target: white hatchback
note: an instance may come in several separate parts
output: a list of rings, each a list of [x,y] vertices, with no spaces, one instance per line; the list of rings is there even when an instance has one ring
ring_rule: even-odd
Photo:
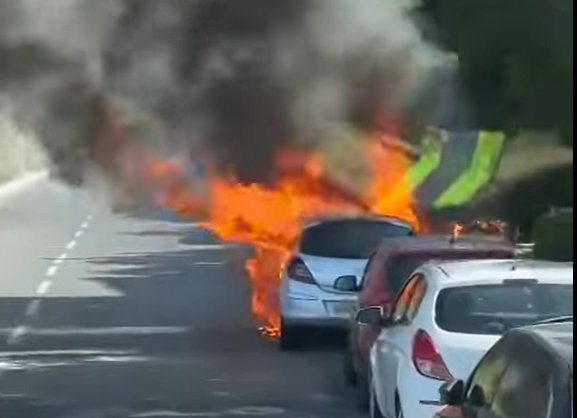
[[[379,326],[383,328],[380,336],[371,351],[371,371],[369,379],[371,394],[371,418],[431,418],[439,404],[439,390],[443,383],[455,379],[466,379],[479,361],[507,330],[554,317],[573,315],[573,264],[523,260],[488,260],[483,261],[433,262],[425,264],[411,276],[389,314],[380,307],[362,309],[356,319],[364,326]]]
[[[307,330],[318,328],[336,328],[347,329],[358,307],[357,290],[368,259],[384,239],[391,237],[408,236],[414,232],[411,226],[395,218],[383,217],[339,217],[326,219],[310,224],[304,230],[291,258],[282,273],[280,292],[281,328],[280,347],[284,350],[297,349],[303,342]]]

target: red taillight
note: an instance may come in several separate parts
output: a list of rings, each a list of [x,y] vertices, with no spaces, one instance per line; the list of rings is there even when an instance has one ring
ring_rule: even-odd
[[[300,282],[308,284],[316,284],[316,283],[312,274],[306,265],[302,260],[297,259],[297,260],[292,261],[287,270],[288,276],[291,279]]]
[[[418,372],[428,378],[443,381],[451,381],[454,379],[444,361],[436,345],[428,333],[420,329],[415,336],[413,343],[413,362]]]

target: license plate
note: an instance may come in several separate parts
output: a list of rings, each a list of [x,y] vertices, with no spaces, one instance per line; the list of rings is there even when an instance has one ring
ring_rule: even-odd
[[[348,319],[352,317],[356,310],[356,303],[352,302],[344,302],[338,301],[340,302],[326,302],[327,309],[331,316],[342,318],[346,318]]]

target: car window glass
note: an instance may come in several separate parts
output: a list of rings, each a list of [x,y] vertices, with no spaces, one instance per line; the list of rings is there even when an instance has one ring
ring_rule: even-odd
[[[552,398],[553,375],[552,374],[553,366],[547,354],[531,342],[516,353],[505,373],[497,391],[491,409],[494,415],[503,418],[541,418],[548,417]]]
[[[361,281],[361,288],[364,288],[366,284],[372,264],[375,262],[376,257],[374,252],[369,259],[364,269]]]
[[[381,243],[384,238],[391,237],[408,236],[411,232],[411,227],[386,221],[375,220],[355,219],[323,222],[305,229],[302,234],[300,252],[311,256],[344,259],[367,259]]]
[[[436,323],[443,330],[454,333],[499,335],[504,333],[510,329],[525,326],[535,322],[553,317],[572,315],[574,303],[573,296],[573,285],[543,284],[526,285],[522,284],[467,286],[456,287],[442,290],[438,298],[436,308]]]
[[[389,289],[393,295],[397,295],[403,287],[412,273],[424,263],[430,260],[430,256],[419,254],[401,254],[399,255],[391,256],[385,264],[384,277],[387,289]]]
[[[407,311],[404,318],[402,320],[403,323],[410,324],[414,320],[423,301],[427,290],[427,285],[423,275],[419,275],[417,282],[412,294]]]
[[[413,276],[407,283],[407,284],[401,292],[396,302],[393,314],[393,319],[395,323],[402,323],[406,317],[410,309],[411,305],[411,301],[417,290],[420,285],[420,276]]]
[[[478,259],[497,258],[510,258],[510,254],[504,253],[501,251],[459,251],[443,249],[441,250],[433,250],[422,252],[402,252],[387,257],[383,277],[386,287],[393,295],[397,295],[403,287],[412,273],[413,273],[422,265],[433,259],[452,260]]]
[[[468,384],[467,395],[467,403],[478,406],[478,401],[481,397],[484,405],[491,405],[501,380],[508,366],[508,358],[512,347],[509,339],[505,338],[496,344],[486,355],[481,361],[472,376]]]
[[[383,264],[380,257],[375,256],[371,262],[367,266],[367,270],[365,278],[365,282],[363,285],[363,291],[365,295],[370,295],[371,298],[377,298],[381,296],[383,292],[382,285],[380,278],[382,273],[383,267],[382,269]]]

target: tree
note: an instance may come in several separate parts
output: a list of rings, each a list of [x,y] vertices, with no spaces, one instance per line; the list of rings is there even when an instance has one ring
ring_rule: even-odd
[[[435,41],[440,42],[459,55],[461,74],[473,104],[477,124],[484,128],[515,129],[521,128],[554,129],[562,134],[566,143],[573,144],[573,0],[423,0],[420,10],[435,29],[432,35]]]

